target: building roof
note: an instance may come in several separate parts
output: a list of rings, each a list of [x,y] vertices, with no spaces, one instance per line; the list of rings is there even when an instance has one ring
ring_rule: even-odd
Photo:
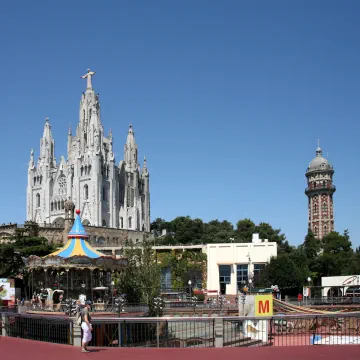
[[[331,165],[327,159],[322,156],[322,150],[319,145],[318,148],[316,150],[316,157],[311,161],[307,170],[307,172],[316,171],[322,171],[333,170],[333,166]]]
[[[94,258],[105,257],[106,255],[96,250],[85,240],[89,237],[81,222],[80,214],[80,210],[76,210],[77,216],[71,230],[68,235],[68,240],[64,247],[46,256],[47,257],[57,256],[59,257],[68,258],[76,256],[84,256],[90,258]]]

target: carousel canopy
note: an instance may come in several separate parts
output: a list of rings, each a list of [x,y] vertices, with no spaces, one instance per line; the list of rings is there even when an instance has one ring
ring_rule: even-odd
[[[81,222],[80,214],[80,210],[76,211],[77,216],[71,230],[68,235],[68,240],[64,247],[46,256],[47,257],[51,257],[55,256],[59,257],[68,258],[76,256],[84,256],[90,258],[94,258],[105,257],[106,255],[96,250],[87,242],[88,236]]]

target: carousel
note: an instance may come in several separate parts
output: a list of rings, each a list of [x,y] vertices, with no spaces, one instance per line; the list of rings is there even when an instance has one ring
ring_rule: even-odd
[[[29,287],[30,292],[33,296],[32,302],[38,302],[42,308],[52,308],[55,310],[59,307],[65,296],[68,299],[92,300],[95,307],[99,310],[105,309],[108,302],[112,300],[113,292],[113,279],[116,274],[122,271],[127,264],[127,258],[117,258],[105,255],[93,248],[88,242],[88,236],[81,222],[80,214],[80,210],[76,210],[77,215],[73,225],[68,235],[68,240],[64,247],[44,257],[30,256],[27,260],[27,266],[30,274],[29,279]]]

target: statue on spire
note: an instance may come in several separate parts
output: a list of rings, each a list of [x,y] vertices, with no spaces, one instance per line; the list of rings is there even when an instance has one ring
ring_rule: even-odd
[[[93,77],[96,73],[97,72],[93,72],[89,69],[87,69],[87,73],[84,75],[80,77],[83,79],[87,78],[87,89],[92,89],[92,75]]]

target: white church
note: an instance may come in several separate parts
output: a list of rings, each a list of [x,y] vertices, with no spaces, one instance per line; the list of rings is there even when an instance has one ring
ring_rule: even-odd
[[[34,150],[31,151],[28,173],[27,198],[27,220],[34,221],[41,225],[46,224],[56,224],[61,226],[64,222],[65,216],[65,202],[71,200],[77,208],[81,210],[81,218],[84,225],[100,226],[131,230],[150,231],[150,206],[149,175],[145,157],[142,170],[138,162],[138,150],[132,126],[130,125],[124,150],[124,159],[116,165],[113,150],[113,137],[111,129],[108,137],[104,135],[104,128],[101,121],[99,95],[95,93],[92,84],[92,78],[96,73],[89,70],[82,78],[87,79],[87,87],[81,98],[80,105],[79,123],[74,137],[69,128],[67,143],[67,158],[61,157],[58,163],[55,157],[55,142],[52,136],[50,121],[46,119],[43,135],[40,141],[40,153],[36,163],[34,159]]]

